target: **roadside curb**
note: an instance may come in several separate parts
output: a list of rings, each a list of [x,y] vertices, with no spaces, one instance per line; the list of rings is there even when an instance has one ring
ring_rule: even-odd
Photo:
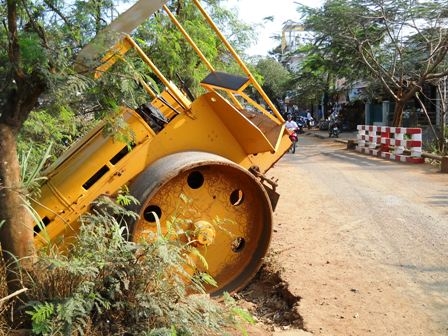
[[[346,143],[351,142],[349,141],[355,142],[357,141],[352,139],[336,138],[330,138],[319,133],[313,132],[306,132],[305,135],[312,136],[314,136],[321,139],[331,139],[337,142]]]

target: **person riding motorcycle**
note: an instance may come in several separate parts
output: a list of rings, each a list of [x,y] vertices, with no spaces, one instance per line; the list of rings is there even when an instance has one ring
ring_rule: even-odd
[[[306,122],[307,128],[310,129],[314,126],[314,118],[312,116],[311,112],[308,110],[307,109]]]
[[[292,118],[292,114],[288,114],[287,117],[287,119],[285,123],[285,128],[289,131],[293,131],[295,132],[299,128],[297,123]]]
[[[334,112],[330,115],[329,120],[329,137],[335,136],[333,137],[338,137],[340,132],[341,132],[341,128],[340,123],[341,125],[340,119],[338,114],[335,114]]]
[[[298,139],[297,137],[297,133],[295,132],[298,132],[299,128],[298,124],[292,119],[292,115],[288,113],[287,118],[287,119],[285,123],[285,127],[288,131],[290,135],[289,136],[290,139],[292,143],[291,149],[292,153],[295,153],[296,143]]]

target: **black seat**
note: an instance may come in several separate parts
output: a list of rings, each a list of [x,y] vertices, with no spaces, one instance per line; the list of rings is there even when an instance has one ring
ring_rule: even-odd
[[[246,85],[249,80],[249,78],[241,76],[234,75],[222,72],[214,71],[205,77],[201,82],[201,84],[214,86],[214,87],[226,89],[228,90],[237,91],[241,88]]]

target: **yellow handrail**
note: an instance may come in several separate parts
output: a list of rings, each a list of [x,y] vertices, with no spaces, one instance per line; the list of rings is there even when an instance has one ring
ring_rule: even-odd
[[[222,42],[223,43],[244,72],[248,77],[251,83],[269,106],[278,120],[274,118],[266,111],[261,111],[272,119],[279,123],[279,124],[284,122],[283,118],[275,106],[271,101],[262,88],[255,79],[252,74],[248,68],[224,36],[215,24],[211,18],[201,5],[200,6],[199,0],[193,0],[194,3],[208,23]]]

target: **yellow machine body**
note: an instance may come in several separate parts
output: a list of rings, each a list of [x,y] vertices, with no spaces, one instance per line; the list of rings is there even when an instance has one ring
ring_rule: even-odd
[[[104,123],[100,124],[79,140],[45,172],[47,180],[42,189],[40,199],[33,205],[46,228],[36,233],[36,245],[41,246],[49,242],[69,241],[79,230],[79,217],[90,209],[91,203],[101,195],[114,196],[123,185],[132,186],[151,167],[165,158],[181,154],[184,163],[177,164],[175,160],[165,164],[179,176],[189,169],[193,172],[200,171],[206,176],[213,176],[213,170],[220,176],[223,187],[235,184],[238,191],[241,185],[248,189],[248,199],[252,198],[254,213],[248,215],[236,241],[244,240],[250,246],[251,235],[265,236],[261,242],[255,243],[250,255],[258,254],[256,262],[257,266],[268,245],[270,236],[267,232],[271,224],[270,214],[274,205],[275,184],[265,179],[264,175],[287,151],[291,144],[281,116],[235,52],[220,33],[198,2],[193,0],[236,59],[247,76],[234,76],[215,71],[192,40],[192,46],[211,71],[201,84],[208,91],[191,102],[170,80],[164,77],[154,64],[125,32],[105,56],[95,75],[99,76],[133,48],[165,85],[165,90],[157,96],[148,86],[143,85],[150,96],[146,109],[121,108],[121,116],[132,132],[132,144],[122,143],[104,132]],[[225,202],[219,205],[213,205],[213,213],[200,215],[196,220],[201,229],[197,239],[203,245],[219,244],[219,235],[210,228],[214,216],[241,217],[241,207],[233,214],[232,207],[237,208],[238,202],[232,200],[230,205]],[[151,197],[159,198],[166,180],[167,190],[183,188],[182,182],[170,177],[159,177],[160,181],[150,181],[152,174],[141,181],[149,181],[153,190],[140,201],[150,204]],[[273,112],[269,112],[262,106],[251,99],[244,91],[249,86],[255,87]],[[251,228],[250,221],[260,217],[255,213],[266,212],[261,220],[266,222],[266,229]],[[207,203],[208,194],[217,192],[212,185],[207,185],[207,191],[195,196],[199,202]],[[156,9],[157,2],[171,16],[178,28],[183,29],[162,1],[144,0]],[[239,280],[222,276],[223,282],[232,283],[224,289],[233,289],[241,285]],[[259,205],[254,204],[260,196],[268,195],[270,201]],[[187,158],[191,156],[195,160],[202,160],[203,164],[189,164]],[[216,266],[217,272],[226,272],[227,266]],[[166,200],[158,200],[165,208],[172,207]],[[250,110],[242,107],[241,98],[245,99],[244,106],[251,106]],[[250,257],[246,257],[243,265],[250,264]],[[142,223],[136,230],[141,230],[148,224]],[[214,195],[210,204],[221,197]],[[197,208],[203,212],[207,211],[205,206]],[[209,255],[210,259],[220,258],[216,255]],[[184,30],[185,39],[191,40]],[[226,174],[232,175],[224,182]],[[233,267],[239,268],[237,260]],[[250,205],[244,212],[250,212]],[[226,243],[228,238],[221,237]]]
[[[281,149],[275,152],[266,136],[249,119],[216,93],[212,92],[203,95],[192,103],[189,113],[179,114],[157,135],[134,110],[123,108],[123,117],[134,133],[134,147],[129,152],[127,144],[114,140],[113,136],[106,137],[101,124],[85,136],[52,165],[46,175],[48,179],[42,188],[40,201],[35,207],[47,229],[43,238],[52,240],[73,235],[79,226],[76,222],[80,215],[88,211],[91,203],[100,195],[113,195],[124,185],[128,183],[147,167],[158,159],[173,153],[188,151],[202,151],[217,154],[230,160],[247,169],[255,166],[260,168],[260,172],[266,172],[283,154],[290,146],[288,134],[282,137],[284,144],[280,140]],[[257,115],[252,118],[264,119],[264,123],[270,123],[274,131],[280,132],[282,127],[274,124],[268,119]]]

